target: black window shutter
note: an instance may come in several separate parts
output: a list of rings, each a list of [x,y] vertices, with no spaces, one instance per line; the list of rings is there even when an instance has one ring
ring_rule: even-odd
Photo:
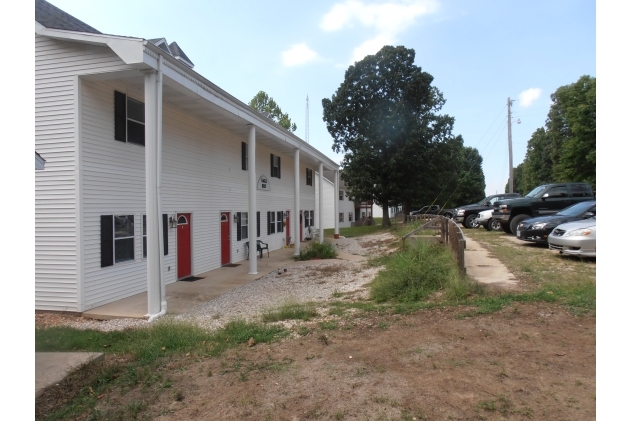
[[[241,239],[241,212],[237,213],[238,217],[237,222],[237,241],[240,241]]]
[[[280,180],[281,176],[281,159],[279,155],[278,160],[278,177]]]
[[[270,154],[270,178],[275,176],[274,171],[274,155],[272,154]]]
[[[309,170],[307,167],[306,172],[306,185],[309,185]]]
[[[127,121],[126,114],[126,95],[115,90],[115,101],[114,105],[115,123],[114,138],[119,141],[126,142],[126,125]]]
[[[113,252],[113,215],[103,215],[99,218],[101,218],[101,267],[113,266]]]
[[[309,224],[308,219],[309,215],[308,211],[304,211],[303,213],[304,217],[304,221],[305,225],[303,226],[308,227],[309,227]]]
[[[270,235],[270,213],[268,210],[267,215],[267,235]]]
[[[260,211],[257,211],[257,237],[260,237]]]
[[[163,235],[164,253],[164,255],[168,255],[168,218],[167,214],[162,214]]]
[[[242,142],[241,154],[242,162],[242,170],[247,170],[246,157],[246,148],[247,146],[245,142]]]

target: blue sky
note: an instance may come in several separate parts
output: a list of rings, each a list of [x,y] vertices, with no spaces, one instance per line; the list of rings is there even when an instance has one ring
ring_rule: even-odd
[[[456,0],[350,0],[307,2],[285,1],[171,1],[71,0],[52,0],[51,3],[104,33],[147,38],[165,37],[169,42],[176,41],[194,63],[196,71],[246,103],[260,90],[265,90],[298,125],[297,134],[304,139],[307,94],[309,98],[309,142],[338,162],[342,158],[331,150],[332,140],[322,120],[321,100],[332,96],[343,80],[345,71],[353,62],[377,51],[384,45],[401,45],[416,50],[416,64],[434,77],[434,84],[444,95],[447,102],[442,111],[456,118],[454,134],[462,134],[466,145],[477,147],[483,158],[487,194],[503,191],[508,177],[507,98],[513,99],[513,161],[515,166],[523,161],[528,140],[535,130],[544,125],[550,102],[549,97],[558,87],[575,82],[582,75],[596,76],[596,1],[570,0],[511,2],[496,0],[478,1]]]

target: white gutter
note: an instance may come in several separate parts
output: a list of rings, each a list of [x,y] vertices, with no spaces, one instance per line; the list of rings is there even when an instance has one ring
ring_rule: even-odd
[[[159,55],[158,63],[157,86],[157,146],[158,150],[157,157],[157,195],[159,223],[159,244],[160,278],[161,310],[156,317],[166,314],[167,308],[164,273],[164,243],[162,217],[162,196],[161,192],[162,168],[162,152],[163,132],[162,128],[163,106],[163,85],[162,62],[162,55]]]

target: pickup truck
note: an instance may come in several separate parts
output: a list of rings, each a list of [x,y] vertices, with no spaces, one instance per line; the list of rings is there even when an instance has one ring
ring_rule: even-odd
[[[569,206],[579,202],[590,200],[594,200],[594,194],[591,185],[587,183],[554,183],[539,186],[522,198],[511,199],[496,201],[494,205],[492,218],[499,221],[504,232],[509,233],[516,234],[517,227],[523,220],[534,217],[553,214]]]
[[[477,203],[459,206],[454,209],[454,220],[461,223],[466,228],[475,228],[479,225],[476,222],[477,215],[481,212],[492,209],[495,202],[499,200],[510,199],[520,197],[522,196],[518,193],[505,193],[501,194],[497,194],[486,197]]]
[[[431,215],[441,215],[447,218],[452,218],[453,214],[453,209],[443,209],[438,205],[427,205],[416,211],[412,211],[409,215],[422,215],[426,214]]]

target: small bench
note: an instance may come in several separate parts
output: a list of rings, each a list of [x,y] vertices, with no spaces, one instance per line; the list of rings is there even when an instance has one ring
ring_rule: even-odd
[[[269,251],[268,244],[261,241],[262,240],[257,240],[257,251],[259,254],[259,258],[262,259],[263,257],[263,250],[267,250],[268,257],[269,259]],[[245,245],[247,249],[247,255],[249,260],[249,241],[245,243]]]

